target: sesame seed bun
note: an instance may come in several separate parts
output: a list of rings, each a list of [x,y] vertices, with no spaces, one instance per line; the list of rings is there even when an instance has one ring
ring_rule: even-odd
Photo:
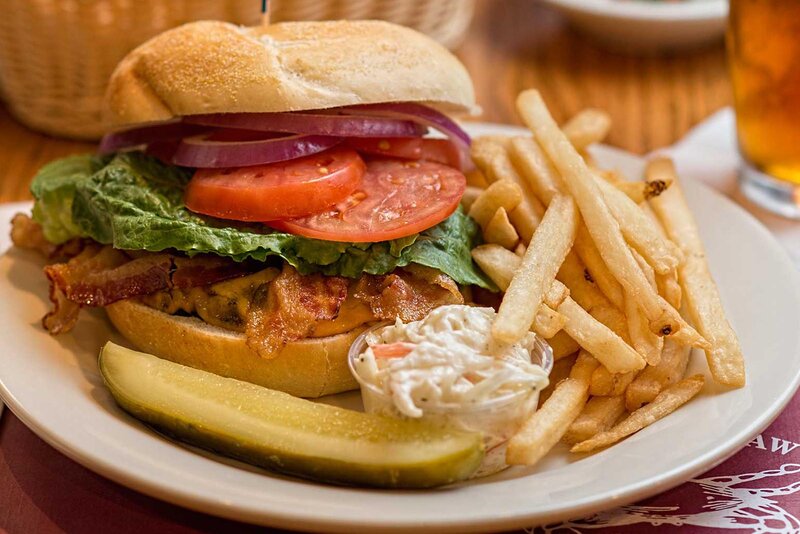
[[[204,21],[187,24],[162,33],[132,51],[118,66],[112,76],[106,97],[108,124],[116,128],[142,123],[166,120],[178,116],[208,113],[243,112],[280,112],[327,108],[358,104],[407,101],[425,103],[446,112],[460,113],[476,111],[473,86],[467,71],[455,56],[430,38],[411,29],[381,21],[290,22],[247,28],[223,22]]]

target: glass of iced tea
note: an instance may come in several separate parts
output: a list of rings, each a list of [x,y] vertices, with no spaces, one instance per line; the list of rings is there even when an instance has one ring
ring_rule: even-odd
[[[744,161],[740,176],[743,193],[752,201],[783,216],[800,219],[800,0],[731,0],[727,41],[730,69],[733,85],[739,145]]]

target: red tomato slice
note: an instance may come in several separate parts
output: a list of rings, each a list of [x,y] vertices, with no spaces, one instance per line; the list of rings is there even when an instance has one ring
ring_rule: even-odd
[[[185,195],[185,204],[191,211],[219,218],[243,221],[265,221],[277,219],[299,217],[320,212],[346,199],[360,183],[366,167],[362,159],[354,150],[343,147],[337,147],[320,153],[283,162],[230,169],[198,169],[189,183]]]
[[[447,139],[409,138],[352,138],[345,141],[348,145],[360,152],[390,157],[417,160],[427,160],[436,162],[460,169],[460,157],[459,152],[455,145]]]
[[[466,179],[460,171],[442,164],[428,161],[407,161],[388,159],[379,159],[369,162],[361,184],[349,197],[332,208],[320,213],[300,218],[268,222],[273,228],[302,236],[324,240],[350,242],[374,242],[399,238],[414,234],[431,227],[448,217],[457,207],[466,186]]]

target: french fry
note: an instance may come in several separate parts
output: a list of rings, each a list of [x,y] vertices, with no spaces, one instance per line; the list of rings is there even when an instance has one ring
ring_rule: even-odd
[[[546,207],[556,194],[563,192],[558,173],[535,139],[531,137],[516,137],[511,140],[509,151],[511,160],[515,167],[526,180],[534,193]]]
[[[627,320],[624,314],[618,309],[613,306],[599,306],[592,309],[590,314],[598,321],[607,327],[626,342],[630,344],[628,335]]]
[[[644,357],[648,365],[656,365],[660,360],[664,339],[650,332],[646,320],[634,299],[627,296],[625,298],[625,313],[627,320],[628,331],[632,346],[638,353]]]
[[[513,252],[519,257],[523,257],[527,249],[526,245],[524,243],[520,242],[519,242],[516,247],[515,247]]]
[[[613,185],[627,196],[638,205],[642,204],[645,200],[656,197],[669,187],[672,182],[668,180],[663,180],[649,181],[645,180],[637,181],[629,181],[625,179],[615,170],[600,170],[594,173]]]
[[[489,185],[488,182],[483,174],[479,169],[475,168],[465,173],[468,188],[469,187],[475,187],[481,189],[485,189]]]
[[[519,241],[519,237],[514,227],[509,220],[506,210],[500,206],[485,227],[483,233],[484,240],[489,243],[495,243],[500,245],[509,250],[514,248]]]
[[[681,310],[682,298],[682,290],[678,281],[677,268],[665,274],[655,274],[657,289],[660,295],[671,305],[677,310]],[[653,223],[660,236],[665,239],[669,239],[661,223],[648,203],[644,203],[640,207],[645,214]],[[681,262],[683,258],[683,254],[681,251]]]
[[[584,224],[581,224],[577,232],[574,249],[575,252],[586,266],[587,271],[589,278],[600,290],[613,305],[621,309],[623,306],[623,292],[622,287],[607,267]]]
[[[598,321],[582,308],[571,298],[567,298],[556,310],[568,319],[563,330],[582,347],[596,358],[610,371],[616,373],[622,373],[642,369],[645,365],[644,359],[619,336],[602,323]]]
[[[624,373],[612,373],[606,368],[600,365],[593,374],[590,385],[590,394],[594,396],[616,396],[624,394],[628,386],[634,380],[638,373],[635,371]]]
[[[469,216],[476,220],[482,228],[486,227],[499,208],[503,208],[507,212],[513,211],[522,200],[522,191],[518,184],[507,181],[499,181],[493,183],[479,194],[472,203],[468,213]]]
[[[571,370],[575,363],[577,358],[577,348],[575,353],[569,354],[561,358],[554,361],[553,367],[549,376],[549,383],[547,387],[540,392],[538,403],[540,407],[550,396],[560,382],[569,377]]]
[[[508,150],[510,143],[510,138],[501,136],[483,136],[473,140],[471,152],[476,165],[484,172],[488,181],[492,182],[507,180],[520,186],[524,194],[522,202],[513,210],[507,210],[510,218],[522,240],[526,244],[530,241],[544,214],[544,206],[533,194],[526,180],[519,175],[509,157]]]
[[[593,108],[588,108],[583,110],[571,118],[562,128],[564,133],[576,150],[580,151],[585,149],[589,145],[602,141],[608,134],[611,127],[611,118],[605,111]]]
[[[593,240],[610,271],[627,292],[636,298],[647,317],[652,331],[661,335],[673,335],[685,329],[684,337],[701,338],[683,319],[679,313],[660,297],[647,281],[628,248],[618,224],[604,201],[590,169],[557,126],[536,89],[521,92],[517,100],[517,107],[523,119],[561,174],[563,180],[578,206],[582,217]]]
[[[535,231],[541,222],[541,216],[536,213],[528,200],[524,200],[513,210],[509,214],[509,218],[517,231],[520,237],[521,242],[526,245],[530,242]]]
[[[712,346],[705,353],[714,381],[728,386],[741,387],[745,385],[745,370],[743,354],[737,338],[726,317],[719,293],[706,261],[704,248],[693,216],[687,205],[671,160],[662,158],[650,161],[645,171],[648,179],[674,179],[673,185],[658,197],[649,201],[664,226],[671,240],[682,249],[685,259],[678,272],[687,311],[693,322]]]
[[[573,243],[578,220],[577,209],[571,198],[564,196],[558,196],[553,199],[546,212],[530,243],[520,266],[511,281],[500,305],[496,319],[492,327],[492,334],[495,339],[507,343],[513,343],[519,340],[530,328],[537,310]]]
[[[660,361],[657,365],[646,367],[630,384],[625,391],[626,407],[631,412],[652,401],[662,389],[679,381],[684,377],[688,365],[691,348],[677,343],[671,340],[665,340]]]
[[[471,254],[474,261],[495,284],[503,291],[507,289],[515,272],[522,260],[520,257],[497,244],[485,244],[472,249]]]
[[[580,348],[580,347],[575,340],[573,340],[563,329],[547,340],[553,350],[553,357],[556,362],[568,356],[575,354]]]
[[[552,338],[562,329],[566,323],[566,318],[562,315],[548,306],[546,303],[541,303],[534,320],[533,329],[536,334],[546,339]]]
[[[562,439],[565,443],[574,444],[587,440],[597,434],[610,428],[625,412],[625,402],[623,396],[615,396],[611,397],[591,397],[580,414],[572,423]]]
[[[588,311],[600,306],[605,307],[611,306],[610,302],[597,287],[592,280],[587,268],[582,263],[578,256],[574,252],[570,252],[566,257],[557,275],[557,279],[564,283],[569,289],[571,295],[578,304]]]
[[[589,376],[599,363],[587,353],[581,352],[568,378],[559,382],[550,396],[532,416],[524,423],[519,431],[509,440],[506,452],[506,461],[511,465],[533,465],[546,455],[563,436],[568,427],[579,414],[588,399]]]
[[[620,229],[624,238],[638,253],[642,255],[657,273],[664,274],[674,270],[682,260],[682,253],[673,243],[660,234],[656,224],[632,201],[622,192],[598,176],[594,176],[596,184],[601,191],[610,211],[619,224]]]
[[[640,430],[650,425],[674,411],[699,393],[705,382],[703,375],[698,374],[683,380],[665,389],[649,404],[633,412],[625,419],[607,431],[601,432],[589,439],[579,443],[571,448],[571,452],[588,452],[611,445]]]
[[[514,253],[496,244],[485,244],[472,249],[472,256],[474,260],[496,285],[503,291],[507,289],[514,274],[524,260]],[[553,308],[557,308],[569,295],[569,289],[561,283],[554,280],[545,293],[543,299],[544,303]]]
[[[658,291],[661,296],[676,309],[680,309],[682,302],[682,290],[678,279],[677,270],[663,275],[656,274],[656,279]]]
[[[461,204],[464,210],[468,213],[475,200],[479,197],[478,196],[484,192],[484,189],[479,187],[468,185],[465,189],[464,195],[463,195],[461,200]]]

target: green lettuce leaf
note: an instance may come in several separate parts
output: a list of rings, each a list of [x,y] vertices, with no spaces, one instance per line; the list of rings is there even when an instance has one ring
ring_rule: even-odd
[[[109,161],[85,156],[80,165],[77,159],[61,160],[43,169],[34,181],[32,188],[36,201],[37,221],[49,224],[52,235],[58,235],[61,241],[77,236],[85,236],[120,249],[157,251],[173,248],[188,254],[212,253],[241,261],[248,259],[264,261],[273,255],[282,258],[303,273],[318,272],[355,278],[363,273],[384,274],[412,262],[439,270],[461,284],[472,284],[494,289],[493,284],[474,266],[469,251],[479,242],[480,234],[477,224],[460,210],[438,225],[414,236],[376,243],[348,243],[317,240],[271,230],[267,227],[235,223],[198,215],[189,211],[183,203],[183,192],[191,176],[191,170],[164,164],[139,152],[119,153]],[[47,197],[57,191],[58,202]]]
[[[31,186],[32,193],[37,200],[33,210],[33,218],[42,226],[45,237],[54,244],[60,244],[74,237],[82,237],[87,236],[73,220],[72,215],[72,204],[77,184],[81,183],[87,180],[105,165],[106,161],[102,158],[91,155],[78,155],[54,161],[43,167],[34,179]]]

